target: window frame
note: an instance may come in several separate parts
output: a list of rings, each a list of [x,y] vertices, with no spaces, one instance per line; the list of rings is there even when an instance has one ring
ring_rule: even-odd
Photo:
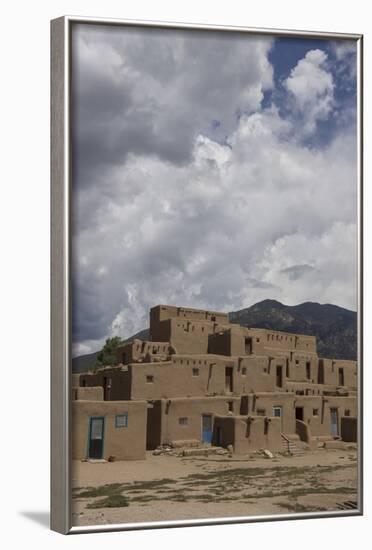
[[[117,429],[123,428],[127,428],[128,426],[128,412],[124,412],[115,415],[115,428],[119,428]],[[125,420],[125,424],[120,424],[118,421],[119,418],[124,418]]]

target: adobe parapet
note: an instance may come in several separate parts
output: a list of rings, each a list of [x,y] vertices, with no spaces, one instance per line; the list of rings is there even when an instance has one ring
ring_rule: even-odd
[[[278,349],[294,351],[300,351],[308,353],[317,353],[316,342],[316,337],[312,336],[291,333],[266,329],[249,328],[248,331],[253,338],[259,338],[263,345],[264,349]]]
[[[158,305],[150,309],[150,331],[152,323],[157,323],[172,318],[179,318],[197,321],[210,321],[222,324],[229,324],[228,314],[214,311],[180,307],[165,305]]]

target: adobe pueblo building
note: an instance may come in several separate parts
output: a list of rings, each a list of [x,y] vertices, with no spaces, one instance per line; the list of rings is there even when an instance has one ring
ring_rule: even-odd
[[[264,448],[273,451],[291,451],[301,440],[310,448],[336,441],[357,442],[357,366],[355,361],[323,359],[317,356],[315,337],[261,329],[249,328],[230,323],[227,314],[172,306],[158,305],[150,310],[150,341],[134,340],[118,348],[118,366],[99,368],[95,373],[73,375],[73,459],[145,459],[145,450],[152,450],[163,445],[182,447],[199,445],[232,446],[234,453],[243,454]]]

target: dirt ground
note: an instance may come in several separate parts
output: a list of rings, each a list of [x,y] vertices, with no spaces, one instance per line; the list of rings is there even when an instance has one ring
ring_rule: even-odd
[[[104,463],[73,462],[73,497],[72,502],[73,526],[215,518],[324,511],[332,511],[352,508],[357,499],[357,450],[321,449],[315,451],[306,451],[302,456],[288,456],[278,455],[271,459],[258,454],[232,457],[213,455],[202,457],[155,456],[149,451],[145,460]]]

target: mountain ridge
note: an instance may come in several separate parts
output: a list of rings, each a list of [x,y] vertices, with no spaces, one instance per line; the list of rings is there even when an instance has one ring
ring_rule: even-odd
[[[317,349],[319,357],[339,359],[356,359],[357,353],[357,313],[333,304],[320,304],[316,302],[306,302],[293,306],[288,306],[275,300],[265,300],[243,309],[229,313],[229,320],[233,323],[238,323],[244,326],[289,332],[297,334],[314,335],[317,339]]]

